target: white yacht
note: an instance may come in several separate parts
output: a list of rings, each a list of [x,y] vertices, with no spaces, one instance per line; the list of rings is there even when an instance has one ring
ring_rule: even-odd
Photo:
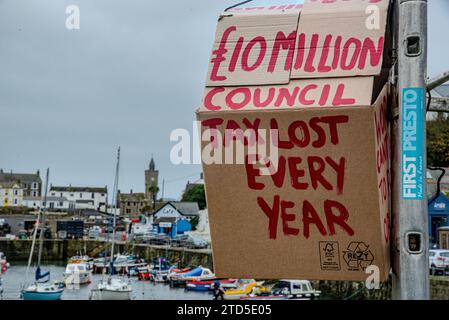
[[[109,269],[110,274],[99,282],[94,289],[91,290],[90,299],[93,300],[131,300],[132,286],[124,279],[120,277],[113,277],[114,268],[111,262],[111,266]],[[117,212],[116,201],[118,194],[119,167],[120,161],[120,146],[117,153],[117,160],[115,177],[112,201],[114,207],[113,218],[113,231],[111,249],[109,261],[114,261],[114,253],[116,229],[116,222]]]
[[[91,272],[87,263],[69,263],[66,268],[65,272],[64,273],[64,281],[67,286],[74,285],[87,284],[91,282]]]
[[[92,289],[90,299],[93,300],[131,300],[132,287],[127,282],[122,279],[118,278],[107,278],[109,279],[100,282],[95,289]]]

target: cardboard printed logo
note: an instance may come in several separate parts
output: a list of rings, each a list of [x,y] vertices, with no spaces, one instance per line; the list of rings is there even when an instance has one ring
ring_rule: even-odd
[[[374,257],[372,253],[369,249],[369,245],[367,245],[363,242],[351,242],[348,246],[346,251],[343,251],[344,254],[343,257],[347,265],[349,270],[357,271],[364,270],[373,263]]]
[[[336,271],[340,270],[340,257],[339,246],[338,242],[334,241],[321,241],[319,244],[321,270],[332,270]]]

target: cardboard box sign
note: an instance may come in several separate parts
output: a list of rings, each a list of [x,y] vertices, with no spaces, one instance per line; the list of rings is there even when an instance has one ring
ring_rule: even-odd
[[[329,72],[295,72],[293,60],[298,50],[286,53],[290,40],[284,39],[278,47],[273,41],[267,42],[266,53],[275,47],[282,59],[272,59],[269,53],[260,58],[262,69],[249,71],[246,67],[257,63],[255,59],[240,64],[241,56],[228,46],[229,42],[220,48],[224,32],[230,25],[236,28],[231,34],[238,52],[243,52],[253,36],[264,35],[271,39],[283,38],[277,30],[285,34],[296,32],[294,15],[302,29],[313,31],[309,26],[310,16],[325,17],[331,15],[337,19],[349,19],[352,23],[320,24],[323,34],[350,36],[349,25],[355,39],[384,38],[388,1],[373,1],[339,0],[331,1],[307,0],[302,8],[276,9],[258,8],[227,13],[218,21],[217,36],[203,99],[196,115],[201,124],[203,167],[211,233],[215,274],[220,277],[233,277],[271,279],[287,278],[335,280],[364,280],[368,277],[367,268],[372,265],[378,267],[380,280],[386,280],[390,269],[389,250],[388,124],[387,115],[389,89],[382,77],[383,45],[378,48],[380,56],[373,51],[366,51],[369,63],[359,63],[362,72],[337,68]],[[365,7],[373,3],[379,4],[381,30],[366,31],[360,15],[366,16]],[[210,80],[218,53],[224,55],[216,74],[225,78]],[[363,47],[359,47],[360,54],[353,56],[362,57]],[[306,23],[300,21],[306,15]],[[312,36],[306,31],[305,38]]]
[[[304,78],[376,75],[381,72],[385,42],[385,33],[389,0],[306,0],[304,6],[288,6],[282,9],[275,6],[260,10],[225,12],[218,22],[206,84],[208,86],[226,86],[268,84],[284,84],[289,82],[290,78]]]

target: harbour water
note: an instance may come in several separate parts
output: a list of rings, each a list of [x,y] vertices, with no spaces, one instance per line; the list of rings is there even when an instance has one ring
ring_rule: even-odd
[[[148,281],[138,281],[136,277],[128,278],[133,288],[132,299],[137,300],[212,300],[212,294],[207,292],[197,292],[187,291],[183,288],[171,288],[166,284],[155,283]],[[26,265],[22,264],[17,265],[11,262],[11,266],[6,273],[2,275],[4,292],[3,293],[2,299],[7,300],[20,300],[20,290],[22,285],[25,280],[26,272]],[[92,283],[80,286],[76,288],[65,288],[62,298],[64,300],[88,300],[91,289],[101,280],[102,276],[93,274],[92,277]],[[50,271],[51,277],[51,281],[62,280],[65,266],[52,264],[40,266],[43,271]],[[31,282],[34,278],[34,268],[30,268],[28,277]]]

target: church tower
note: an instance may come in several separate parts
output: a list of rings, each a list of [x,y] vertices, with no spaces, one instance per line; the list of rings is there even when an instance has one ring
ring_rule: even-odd
[[[159,171],[155,169],[155,163],[153,157],[152,157],[150,161],[149,168],[148,170],[145,170],[145,195],[149,202],[152,206],[154,209],[155,202],[157,198],[158,189],[158,177]]]

